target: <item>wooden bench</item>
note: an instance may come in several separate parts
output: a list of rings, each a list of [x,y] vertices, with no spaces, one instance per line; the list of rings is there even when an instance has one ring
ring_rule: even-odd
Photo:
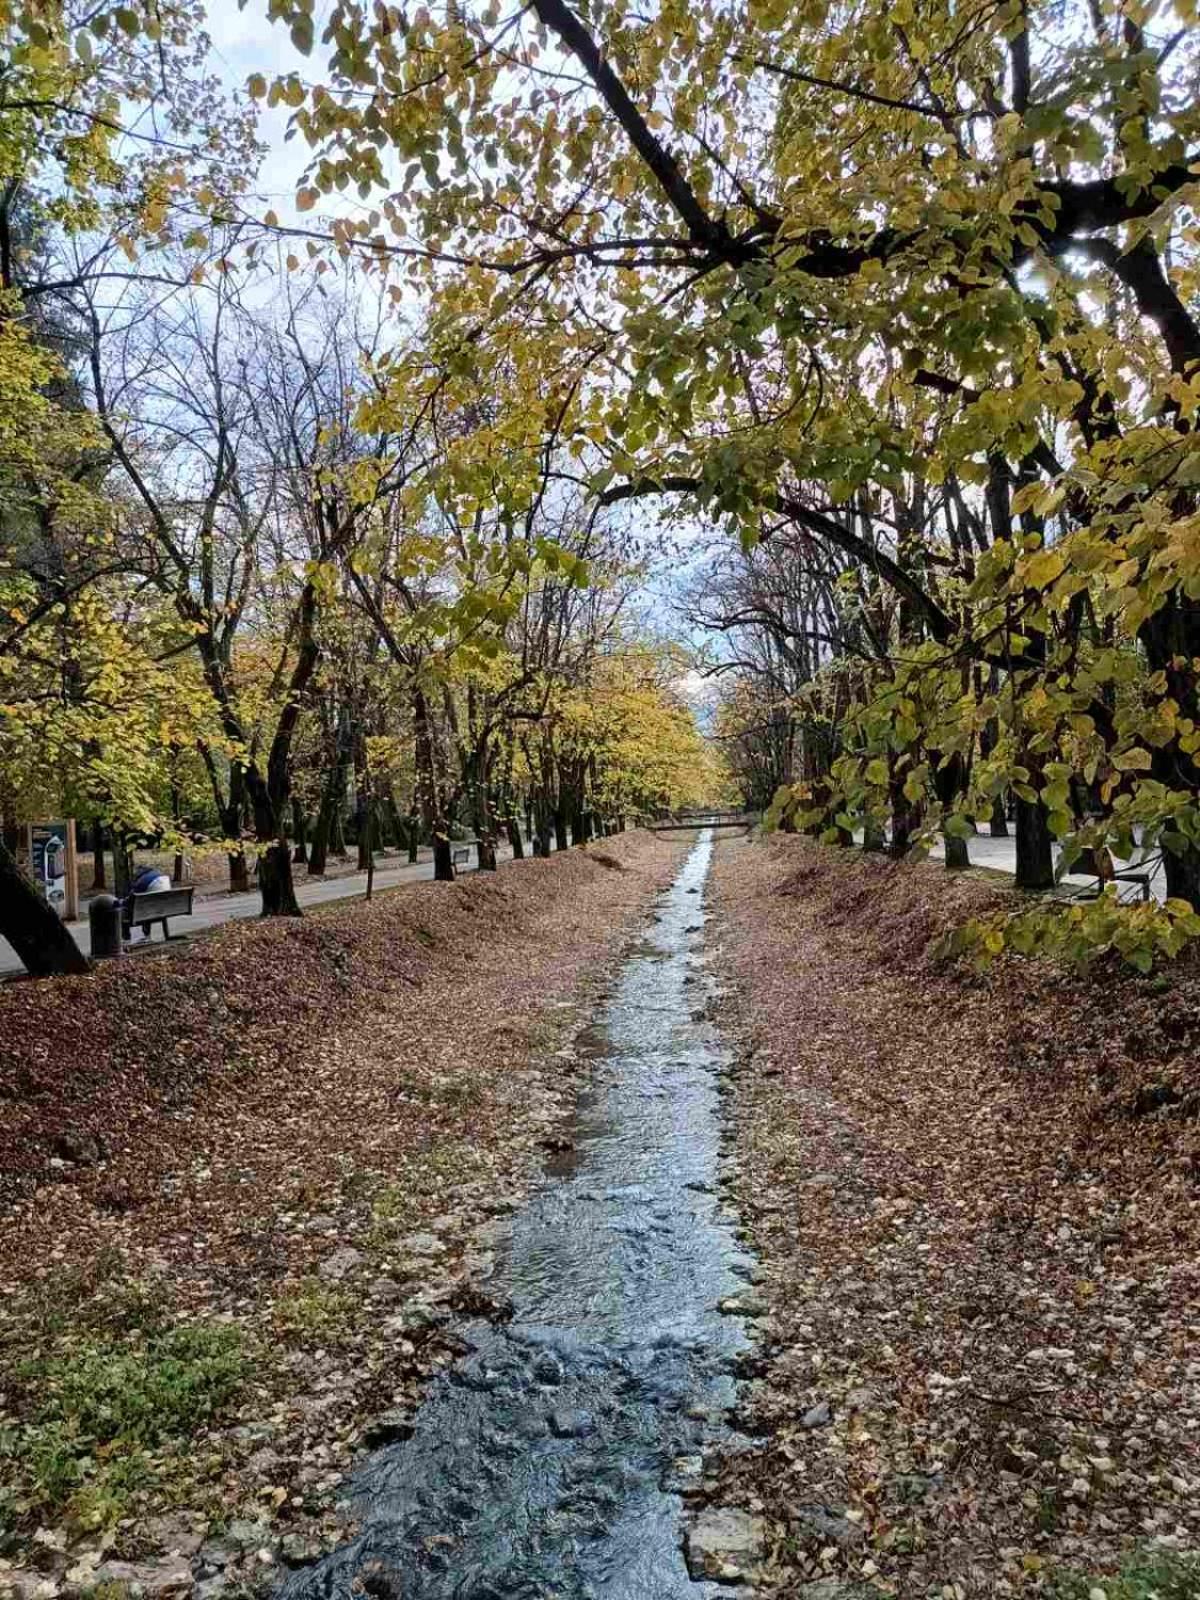
[[[191,915],[195,886],[181,886],[163,890],[134,894],[125,901],[123,919],[126,938],[135,924],[140,924],[149,939],[154,923],[162,923],[164,940],[169,940],[168,917]]]
[[[1109,851],[1092,851],[1093,859],[1089,871],[1095,873],[1095,885],[1078,891],[1072,898],[1079,899],[1093,899],[1101,896],[1107,883],[1112,882],[1118,884],[1118,897],[1121,883],[1135,884],[1140,890],[1140,900],[1147,903],[1151,897],[1151,873],[1136,870],[1116,869]]]
[[[1083,898],[1099,898],[1107,882],[1115,882],[1119,885],[1125,882],[1137,885],[1140,889],[1140,901],[1147,902],[1151,899],[1150,882],[1150,874],[1133,871],[1114,871],[1107,878],[1098,876],[1095,888],[1084,891]]]

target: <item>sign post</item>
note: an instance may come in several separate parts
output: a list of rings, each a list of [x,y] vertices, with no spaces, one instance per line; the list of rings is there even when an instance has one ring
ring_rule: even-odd
[[[64,920],[76,920],[79,915],[78,883],[76,865],[76,832],[74,819],[64,821],[30,824],[27,830],[29,857],[33,878],[42,894]]]

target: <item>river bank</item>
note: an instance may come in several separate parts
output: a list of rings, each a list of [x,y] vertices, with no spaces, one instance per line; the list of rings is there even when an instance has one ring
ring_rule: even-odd
[[[1194,1052],[1200,1040],[1200,978],[1193,964],[1147,980],[1107,967],[1083,978],[1009,957],[984,977],[934,964],[929,941],[996,895],[986,884],[787,838],[719,846],[713,880],[716,943],[727,988],[722,1020],[738,1037],[741,1057],[728,1098],[735,1168],[730,1190],[762,1262],[761,1376],[747,1391],[742,1419],[756,1446],[726,1461],[723,1496],[763,1510],[769,1535],[763,1587],[793,1596],[992,1596],[1033,1592],[1130,1597],[1200,1593],[1200,1575],[1169,1552],[1200,1547],[1200,1129]],[[1133,1549],[1151,1544],[1161,1587],[1107,1582]]]
[[[562,1132],[586,1066],[570,1043],[601,995],[614,957],[683,858],[689,843],[637,834],[451,887],[428,884],[289,924],[232,924],[191,947],[75,980],[14,986],[0,996],[0,1317],[4,1386],[0,1431],[0,1587],[41,1597],[113,1584],[162,1596],[198,1590],[210,1600],[309,1560],[346,1538],[353,1520],[342,1493],[347,1466],[367,1447],[399,1435],[430,1374],[462,1354],[448,1325],[457,1317],[505,1315],[473,1286],[487,1265],[486,1223],[511,1211]]]

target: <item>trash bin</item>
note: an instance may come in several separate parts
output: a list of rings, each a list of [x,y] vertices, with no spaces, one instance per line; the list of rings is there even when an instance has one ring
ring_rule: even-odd
[[[104,894],[95,897],[89,902],[88,913],[92,959],[98,959],[120,956],[122,952],[121,903],[111,895]]]

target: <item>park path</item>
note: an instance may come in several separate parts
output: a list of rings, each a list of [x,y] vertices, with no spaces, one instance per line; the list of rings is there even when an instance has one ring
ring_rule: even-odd
[[[233,920],[256,917],[260,914],[261,904],[258,890],[243,893],[220,895],[196,901],[193,915],[171,919],[172,937],[202,932]],[[297,887],[297,899],[304,909],[332,902],[363,897],[366,891],[367,873],[363,871],[351,875],[301,882]],[[379,891],[431,879],[433,875],[432,851],[422,851],[422,858],[415,862],[376,866],[374,888]],[[25,971],[22,962],[7,942],[0,937],[0,977]],[[66,924],[84,954],[90,954],[89,922],[84,918]],[[511,860],[511,849],[498,846],[498,859]],[[161,930],[155,930],[153,943],[161,942]]]

